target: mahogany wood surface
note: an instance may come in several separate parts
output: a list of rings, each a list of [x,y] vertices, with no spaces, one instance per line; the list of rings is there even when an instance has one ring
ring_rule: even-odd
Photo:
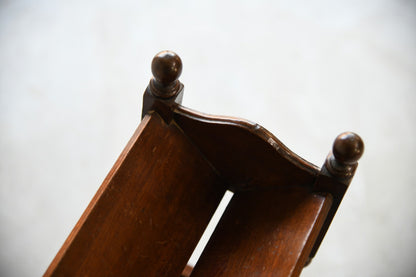
[[[304,187],[244,192],[238,192],[233,197],[211,238],[192,272],[191,277],[204,276],[298,276],[307,260],[310,251],[328,212],[333,198],[329,194],[323,195],[315,194]]]
[[[242,119],[207,115],[180,106],[184,87],[178,79],[182,71],[182,60],[172,51],[162,51],[152,61],[153,76],[143,96],[142,122],[77,224],[48,269],[44,276],[180,276],[181,272],[187,277],[191,270],[186,264],[225,191],[230,188],[235,193],[191,276],[298,276],[304,266],[315,254],[349,185],[364,149],[364,145],[360,137],[347,131],[336,138],[333,149],[321,170],[292,152],[265,128]]]
[[[193,268],[191,265],[187,265],[183,271],[181,275],[181,277],[189,277],[191,275]]]
[[[354,175],[356,169],[358,165],[358,161],[364,152],[364,144],[360,136],[352,132],[344,132],[337,136],[334,142],[332,151],[328,156],[318,176],[314,185],[314,190],[319,191],[325,191],[329,193],[333,196],[333,203],[326,219],[323,225],[313,248],[310,254],[310,258],[314,257],[332,221],[348,187]]]
[[[197,149],[174,124],[166,125],[157,112],[150,115],[146,115],[132,138],[63,246],[46,272],[44,276],[180,276],[186,264],[225,191],[225,187],[216,174]]]
[[[204,115],[178,105],[174,110],[174,120],[198,147],[201,151],[227,181],[230,189],[234,191],[245,190],[254,190],[280,186],[312,186],[319,170],[316,166],[302,159],[291,151],[269,132],[258,124],[254,124],[246,120],[229,117]]]

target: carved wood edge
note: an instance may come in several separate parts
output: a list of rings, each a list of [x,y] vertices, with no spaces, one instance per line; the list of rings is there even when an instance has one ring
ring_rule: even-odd
[[[239,128],[251,135],[258,137],[264,145],[264,151],[269,151],[270,147],[282,157],[290,163],[298,168],[307,172],[311,175],[317,176],[320,170],[320,168],[304,159],[292,151],[287,147],[269,131],[260,125],[252,122],[248,120],[236,117],[214,115],[202,113],[180,105],[176,105],[173,110],[174,115],[186,117],[192,120],[206,123],[215,126],[230,126]]]
[[[274,151],[288,162],[294,165],[299,169],[307,172],[313,176],[313,181],[307,185],[311,190],[311,192],[325,195],[329,194],[332,199],[329,210],[325,217],[321,228],[317,235],[306,263],[305,266],[308,265],[316,254],[337,211],[350,182],[354,174],[357,164],[351,165],[346,165],[346,170],[339,169],[340,174],[338,176],[335,172],[328,169],[330,162],[334,162],[334,157],[332,152],[327,158],[325,163],[321,169],[297,155],[289,149],[269,131],[258,124],[240,118],[223,116],[207,115],[179,105],[175,105],[173,109],[175,125],[177,116],[183,116],[195,122],[202,122],[214,126],[222,126],[235,127],[239,128],[245,132],[257,137],[261,139],[264,151]],[[250,187],[251,190],[264,189],[263,187],[259,188]],[[230,187],[234,191],[238,191],[234,187]],[[280,189],[277,185],[274,189]],[[217,165],[213,164],[214,169]],[[346,174],[347,170],[350,173]]]
[[[331,208],[319,235],[311,252],[309,262],[315,254],[324,236],[353,177],[358,164],[358,160],[364,151],[364,145],[359,135],[349,132],[343,133],[336,138],[333,148],[321,169],[305,160],[290,150],[271,133],[259,125],[243,119],[232,117],[207,115],[181,106],[184,86],[178,81],[182,68],[182,63],[178,55],[170,51],[163,51],[156,55],[152,62],[152,71],[154,76],[144,94],[142,117],[147,113],[158,112],[167,124],[177,124],[182,130],[200,149],[205,158],[223,175],[228,175],[224,170],[218,169],[218,164],[209,157],[209,151],[204,151],[203,147],[207,147],[207,142],[203,140],[203,136],[198,136],[192,127],[204,125],[200,131],[205,128],[210,129],[236,128],[246,134],[250,138],[257,138],[255,146],[260,147],[262,152],[272,154],[276,157],[280,157],[280,161],[284,160],[285,164],[301,176],[298,185],[309,187],[312,193],[329,193],[333,198]],[[240,190],[263,189],[255,186],[243,187],[239,184],[231,184],[230,189],[236,191]],[[256,175],[273,175],[273,171],[258,171]],[[257,181],[248,177],[246,181]],[[281,165],[277,165],[275,169],[279,170]],[[157,91],[152,91],[153,87],[157,87]],[[274,186],[266,186],[267,190]],[[285,177],[290,182],[290,176]],[[233,153],[238,156],[238,151]],[[244,157],[248,160],[252,157]],[[233,169],[226,166],[225,169]],[[227,176],[223,176],[225,180],[227,180]],[[277,181],[272,178],[270,181]]]
[[[173,120],[196,145],[211,164],[229,184],[229,189],[235,192],[239,191],[267,189],[295,186],[309,187],[312,191],[314,181],[319,172],[318,168],[295,154],[269,132],[258,124],[254,124],[246,120],[231,117],[211,116],[196,112],[177,104],[173,111]]]

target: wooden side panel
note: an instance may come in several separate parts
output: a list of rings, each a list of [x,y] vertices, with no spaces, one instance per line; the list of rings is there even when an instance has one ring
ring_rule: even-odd
[[[304,160],[291,151],[269,132],[260,126],[241,119],[215,116],[208,116],[192,111],[181,106],[175,108],[174,118],[177,123],[190,139],[199,147],[201,151],[227,181],[229,185],[229,189],[235,191],[266,189],[285,186],[305,186],[312,187],[319,172],[318,168]]]
[[[156,112],[145,117],[113,168],[50,266],[44,276],[179,276],[186,264],[206,226],[225,192],[225,188],[211,167],[195,147],[175,125],[166,125]]]
[[[314,194],[303,188],[293,188],[289,190],[281,190],[242,192],[235,194],[219,223],[214,233],[191,274],[192,277],[203,276],[299,276],[332,202],[331,197]]]

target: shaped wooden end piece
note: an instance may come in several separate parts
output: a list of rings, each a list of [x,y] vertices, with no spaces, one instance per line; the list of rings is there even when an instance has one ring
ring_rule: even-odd
[[[150,85],[151,92],[157,97],[165,99],[170,98],[178,94],[181,88],[181,85],[178,79],[180,77],[182,70],[182,62],[179,56],[175,53],[171,51],[161,51],[153,58],[151,67],[153,75]]]
[[[351,179],[353,176],[359,160],[362,155],[364,151],[364,144],[360,136],[352,132],[344,132],[337,136],[334,142],[332,152],[328,157],[325,163],[325,165],[330,174],[340,179]]]

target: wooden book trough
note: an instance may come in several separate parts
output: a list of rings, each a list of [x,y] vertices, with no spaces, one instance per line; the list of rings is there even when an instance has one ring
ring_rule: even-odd
[[[192,253],[225,192],[230,189],[234,194],[201,256],[192,271],[188,267],[184,275],[203,276],[298,276],[303,268],[315,255],[353,176],[364,147],[361,137],[351,132],[343,133],[336,138],[332,150],[321,169],[304,160],[289,150],[275,137],[261,126],[241,119],[201,114],[181,106],[183,86],[178,80],[182,69],[182,62],[174,52],[164,51],[156,55],[152,63],[153,78],[144,93],[142,121],[89,205],[43,276],[181,276]]]

